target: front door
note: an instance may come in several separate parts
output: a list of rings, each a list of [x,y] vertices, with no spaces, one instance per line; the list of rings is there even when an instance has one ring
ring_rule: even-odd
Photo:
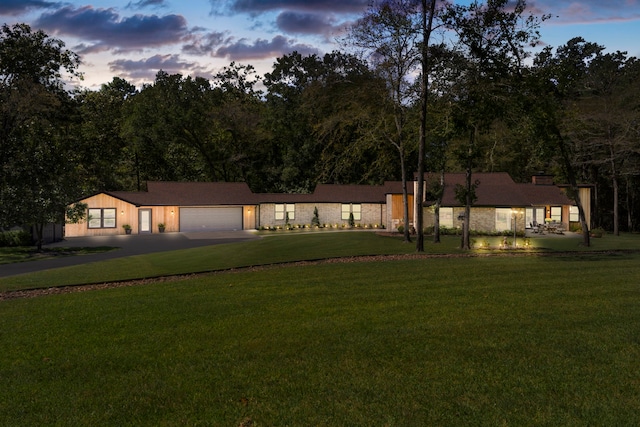
[[[152,233],[151,214],[151,209],[139,209],[139,233]]]

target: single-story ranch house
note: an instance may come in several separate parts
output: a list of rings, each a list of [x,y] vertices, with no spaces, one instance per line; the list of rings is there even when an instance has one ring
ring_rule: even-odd
[[[516,230],[522,230],[551,221],[562,224],[567,231],[571,223],[579,223],[578,208],[559,186],[554,185],[552,177],[547,175],[534,176],[531,183],[515,183],[507,173],[474,173],[471,180],[478,183],[476,194],[477,198],[472,207],[470,217],[470,229],[486,232],[513,230],[515,220]],[[445,186],[440,209],[440,227],[460,227],[465,208],[464,204],[455,199],[455,186],[465,184],[465,173],[446,173],[445,178]],[[591,224],[591,197],[590,186],[580,186],[579,191],[580,200],[584,208],[587,224]],[[434,201],[424,201],[424,226],[432,226],[434,222]],[[429,188],[430,184],[439,180],[439,176],[425,175],[425,185]]]
[[[395,229],[403,223],[402,184],[396,180],[379,185],[347,185],[319,184],[311,194],[253,193],[245,183],[209,182],[147,182],[147,191],[133,192],[103,192],[78,200],[88,205],[87,220],[77,224],[67,224],[64,232],[66,237],[125,234],[124,225],[129,226],[133,234],[158,232],[161,224],[166,232],[185,232],[258,229],[262,227],[311,226],[316,208],[319,224],[339,228],[348,225],[351,216],[358,227]],[[526,184],[516,184],[507,173],[476,173],[473,179],[479,181],[477,200],[472,209],[470,228],[481,231],[511,230],[511,209],[527,210],[516,226],[520,229],[530,222],[552,218],[567,224],[577,221],[576,210],[560,188],[547,180]],[[463,184],[464,174],[446,174],[444,195],[440,211],[441,226],[458,227],[457,214],[465,208],[455,200],[455,184]],[[433,210],[430,202],[423,202],[425,226],[433,225]],[[586,210],[590,204],[590,194],[587,187],[582,200]],[[414,188],[409,188],[409,205],[414,207],[413,198]],[[410,226],[415,215],[414,208],[410,212]]]

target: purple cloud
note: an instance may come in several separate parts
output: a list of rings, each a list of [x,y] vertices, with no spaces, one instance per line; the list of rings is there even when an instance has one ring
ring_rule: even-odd
[[[230,0],[222,2],[219,0],[210,0],[213,11],[218,13],[227,11],[254,14],[282,10],[295,11],[347,13],[359,13],[366,10],[370,0]]]
[[[47,9],[60,7],[63,3],[41,0],[2,0],[0,3],[0,15],[6,15],[13,16],[20,15],[34,9]]]
[[[620,22],[640,20],[640,2],[637,0],[613,1],[591,0],[582,0],[578,2],[574,0],[533,0],[528,3],[529,9],[536,12],[551,14],[554,18],[552,22],[560,24],[601,23]]]
[[[165,55],[157,55],[144,59],[140,60],[122,59],[110,62],[109,65],[111,71],[132,80],[139,81],[143,80],[148,81],[153,80],[158,71],[163,70],[170,74],[174,74],[178,73],[185,74],[196,74],[204,72],[204,69],[198,64],[194,62],[188,62],[181,60],[179,55],[171,54]]]
[[[125,9],[142,9],[148,7],[157,8],[168,7],[166,0],[140,0],[136,2],[130,2],[126,5]]]
[[[334,16],[330,14],[322,14],[293,12],[287,11],[279,14],[276,20],[276,24],[279,29],[287,33],[296,34],[320,34],[329,35],[337,31],[336,20]]]
[[[226,34],[222,32],[211,32],[199,37],[192,37],[192,42],[183,45],[182,50],[184,53],[196,55],[203,55],[210,54],[216,50],[220,46],[227,41],[226,38]]]
[[[110,49],[117,49],[121,51],[138,50],[145,48],[174,44],[182,40],[189,35],[186,19],[180,15],[168,15],[164,16],[150,15],[136,15],[129,17],[121,18],[114,9],[95,9],[89,5],[79,8],[65,7],[54,12],[41,15],[35,22],[35,26],[55,33],[80,38],[87,41],[95,42],[95,45],[87,48],[96,51]]]
[[[320,52],[315,48],[305,44],[299,44],[282,36],[275,36],[271,41],[262,39],[258,39],[251,44],[248,44],[245,39],[240,40],[237,42],[220,48],[215,51],[214,56],[222,58],[226,57],[233,61],[239,61],[255,59],[264,59],[282,56],[291,52],[297,51],[305,55],[312,54],[317,54]]]

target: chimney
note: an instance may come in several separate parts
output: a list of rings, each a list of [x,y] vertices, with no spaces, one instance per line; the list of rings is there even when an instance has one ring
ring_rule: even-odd
[[[554,184],[553,180],[553,176],[549,175],[541,174],[537,174],[539,175],[533,175],[532,178],[532,183],[535,185],[552,185]]]

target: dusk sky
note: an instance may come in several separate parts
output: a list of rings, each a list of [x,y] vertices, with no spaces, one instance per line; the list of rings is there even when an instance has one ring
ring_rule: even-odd
[[[67,48],[81,55],[83,63],[80,70],[86,75],[81,86],[96,89],[117,75],[137,85],[152,81],[158,70],[209,77],[232,62],[254,65],[260,75],[270,71],[275,58],[296,50],[304,54],[323,54],[339,48],[336,41],[346,27],[365,12],[368,0],[85,0],[74,1],[36,0],[0,0],[0,21],[10,25],[23,22],[65,42]],[[630,56],[640,57],[640,0],[528,0],[530,11],[554,15],[541,27],[542,43],[556,47],[577,36],[605,46],[608,51],[627,51]]]

